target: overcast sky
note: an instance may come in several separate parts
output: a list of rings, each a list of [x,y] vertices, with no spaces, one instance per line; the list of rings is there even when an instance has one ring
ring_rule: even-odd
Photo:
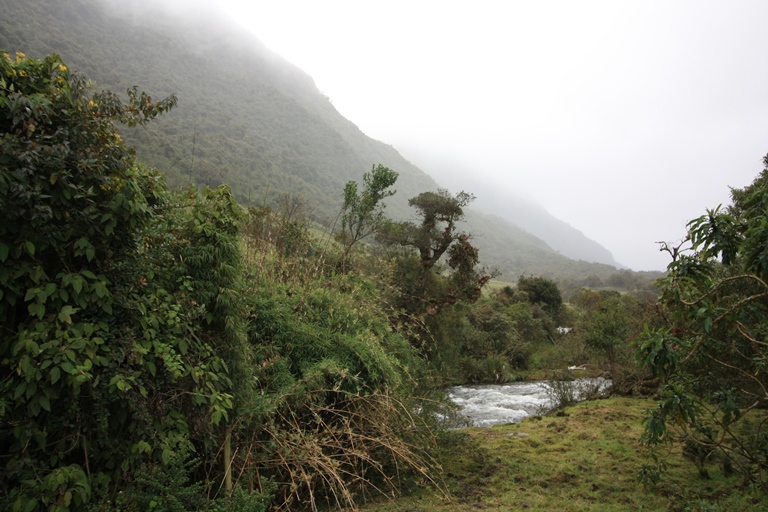
[[[467,170],[464,176],[441,175],[441,168],[423,168],[440,182],[450,180],[451,187],[473,191],[473,183],[493,184],[495,190],[524,195],[610,250],[617,261],[636,270],[665,269],[668,259],[655,242],[680,240],[687,221],[729,200],[729,187],[747,186],[762,169],[762,157],[768,150],[768,1],[539,1],[336,1],[247,1],[221,0],[221,4],[270,48],[308,73],[341,113],[370,136],[394,146],[417,164],[434,160],[450,161]]]

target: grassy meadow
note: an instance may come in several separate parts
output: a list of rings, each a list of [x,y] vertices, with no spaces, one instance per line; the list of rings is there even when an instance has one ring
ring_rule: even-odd
[[[413,488],[395,501],[370,503],[361,509],[367,512],[407,511],[411,512],[466,511],[620,511],[633,510],[715,511],[768,510],[768,499],[743,487],[740,475],[726,477],[715,462],[707,463],[710,479],[700,479],[696,465],[682,456],[680,446],[671,446],[667,455],[668,471],[662,482],[650,487],[643,486],[637,476],[646,459],[640,439],[645,411],[654,406],[654,400],[619,397],[613,398],[583,402],[548,416],[527,418],[524,422],[487,428],[470,428],[446,433],[440,443],[444,477],[444,493],[431,488]]]

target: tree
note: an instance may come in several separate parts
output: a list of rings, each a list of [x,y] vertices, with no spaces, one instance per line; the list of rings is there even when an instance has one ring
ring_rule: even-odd
[[[476,269],[479,259],[479,252],[471,243],[469,234],[457,231],[457,225],[464,217],[463,209],[474,199],[473,195],[462,191],[452,196],[447,190],[441,189],[436,192],[424,192],[409,200],[409,205],[416,208],[421,219],[420,225],[410,222],[392,223],[378,235],[380,240],[391,245],[396,245],[417,251],[418,261],[411,260],[409,255],[401,259],[399,271],[402,301],[400,305],[409,313],[418,317],[433,316],[444,308],[462,299],[471,302],[479,298],[481,288],[492,276],[479,273]],[[443,268],[438,264],[443,256],[448,256],[447,265],[450,270],[447,280],[442,274]]]
[[[449,248],[462,234],[456,232],[456,224],[464,218],[463,208],[476,198],[472,195],[463,191],[451,196],[447,190],[440,189],[436,192],[424,192],[409,200],[409,205],[416,208],[422,219],[421,224],[403,223],[401,245],[408,245],[414,247],[419,251],[421,266],[425,271],[431,270],[442,256]]]
[[[563,300],[559,289],[556,283],[549,279],[542,277],[532,277],[520,276],[518,280],[518,290],[526,293],[531,304],[541,304],[545,311],[555,320],[556,320],[562,306]]]
[[[590,290],[583,290],[570,301],[582,310],[582,316],[578,324],[578,329],[586,346],[598,353],[610,367],[614,390],[623,393],[625,385],[632,375],[627,372],[634,369],[634,349],[630,343],[642,330],[645,317],[642,305],[634,296],[613,291],[602,290],[598,292]]]
[[[28,290],[40,284],[41,280],[76,267],[95,271],[134,245],[133,231],[149,217],[151,198],[147,198],[136,182],[133,158],[112,123],[118,122],[132,126],[145,123],[176,104],[175,96],[155,104],[147,94],[129,90],[129,103],[124,105],[116,95],[106,92],[89,96],[86,80],[70,72],[56,55],[39,61],[17,54],[15,62],[4,52],[0,57],[0,131],[3,135],[0,141],[0,205],[4,218],[0,231],[0,261],[5,264],[0,280],[4,288],[0,313],[0,322],[12,332],[18,326],[19,318],[27,313]],[[42,309],[31,312],[43,316]],[[86,276],[86,282],[95,280]]]
[[[159,174],[136,163],[132,150],[124,145],[115,124],[142,125],[177,104],[174,96],[155,103],[147,94],[130,88],[127,103],[111,92],[92,93],[86,80],[70,71],[56,54],[40,60],[0,53],[0,318],[0,450],[4,455],[4,470],[0,479],[0,506],[22,510],[82,508],[97,487],[110,494],[141,473],[142,464],[164,466],[197,450],[214,455],[220,445],[209,442],[232,408],[231,382],[223,355],[232,347],[227,344],[238,335],[233,313],[238,275],[237,231],[239,210],[227,189],[173,196]]]
[[[362,239],[375,234],[382,228],[387,220],[384,214],[385,204],[381,201],[395,194],[395,190],[388,189],[396,183],[398,173],[380,164],[363,175],[364,189],[358,193],[358,184],[354,181],[347,182],[344,189],[344,202],[342,208],[342,229],[340,239],[344,246],[343,257],[343,265],[346,269],[346,261],[353,246]]]
[[[765,341],[768,330],[768,251],[768,212],[765,207],[768,190],[768,156],[763,160],[767,168],[747,188],[731,190],[733,205],[724,209],[719,207],[690,222],[686,239],[677,247],[663,246],[672,257],[666,278],[661,280],[660,311],[666,325],[644,333],[641,348],[647,368],[664,381],[660,393],[663,399],[646,421],[646,441],[656,456],[655,446],[682,436],[689,443],[708,453],[716,451],[748,481],[768,493],[768,435],[763,426],[768,417],[768,346]],[[653,479],[660,477],[657,464],[646,467],[646,474]]]

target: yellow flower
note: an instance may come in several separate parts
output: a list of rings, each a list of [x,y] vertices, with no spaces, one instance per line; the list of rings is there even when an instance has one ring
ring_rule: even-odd
[[[67,67],[63,64],[59,64],[58,69],[63,72],[67,70]]]

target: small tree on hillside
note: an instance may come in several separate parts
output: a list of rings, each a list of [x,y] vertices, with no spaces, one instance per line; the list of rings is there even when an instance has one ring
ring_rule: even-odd
[[[622,345],[626,345],[634,328],[630,317],[632,313],[627,308],[618,292],[610,292],[610,295],[603,297],[600,307],[588,314],[582,322],[583,338],[585,344],[605,356],[610,366],[612,379],[616,381],[615,367],[617,360],[617,353]]]
[[[345,271],[348,257],[353,246],[362,239],[375,234],[383,227],[387,220],[384,214],[385,204],[381,201],[395,194],[396,190],[390,190],[397,180],[398,173],[380,164],[363,175],[364,189],[358,193],[358,184],[354,181],[347,182],[344,189],[344,202],[342,208],[342,229],[339,239],[343,245],[343,266]]]

